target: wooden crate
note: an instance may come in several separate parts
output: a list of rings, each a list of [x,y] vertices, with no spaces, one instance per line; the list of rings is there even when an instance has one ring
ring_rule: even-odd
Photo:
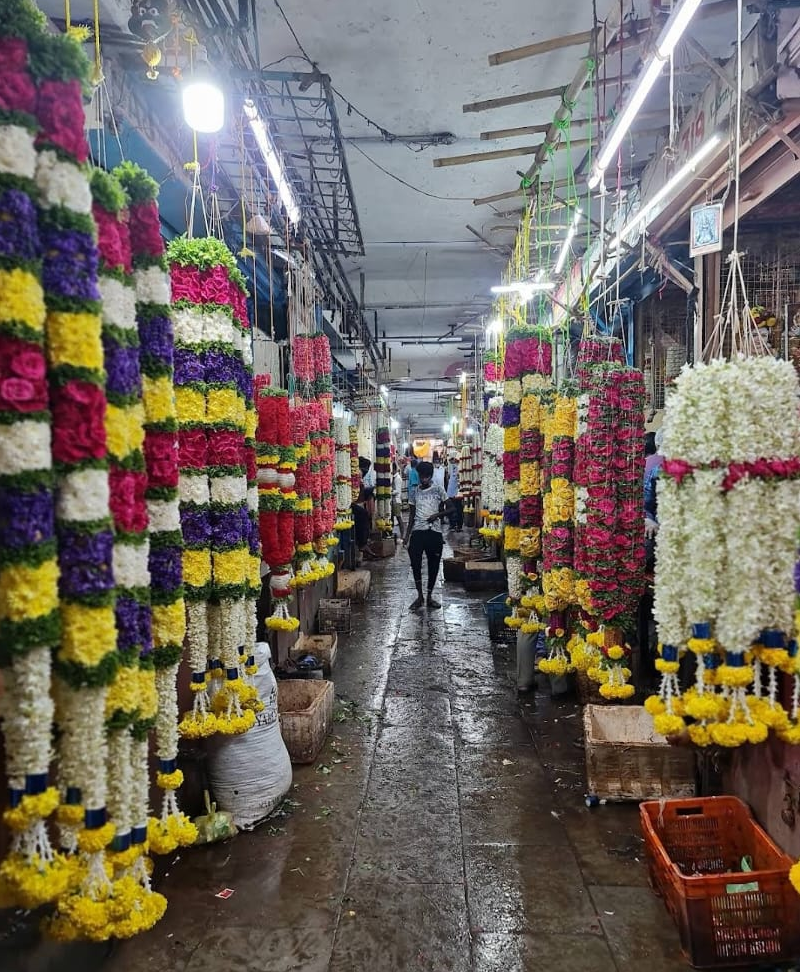
[[[465,560],[456,556],[443,559],[443,572],[445,581],[458,582],[463,582],[464,578]]]
[[[693,797],[695,793],[695,766],[693,750],[670,746],[664,738],[654,732],[652,718],[641,706],[603,706],[587,705],[584,710],[584,732],[588,791],[600,798],[614,801],[659,799],[663,797]]]
[[[506,577],[504,565],[496,561],[467,561],[464,570],[464,587],[470,591],[504,591],[506,587]]]
[[[318,612],[318,632],[323,634],[335,632],[349,634],[351,630],[351,605],[349,599],[337,598],[325,598],[320,600]]]
[[[337,583],[337,597],[359,602],[365,601],[369,591],[371,582],[371,573],[367,570],[357,570],[349,571],[343,570],[338,572]]]
[[[291,679],[278,681],[278,706],[282,737],[289,753],[292,763],[305,764],[313,762],[322,748],[332,723],[333,714],[334,686],[332,681]]]
[[[334,632],[330,634],[311,635],[301,634],[290,652],[292,658],[296,660],[310,654],[314,656],[322,663],[325,674],[330,675],[331,669],[336,659],[338,644],[337,634]]]
[[[389,558],[394,556],[396,552],[396,541],[392,538],[384,538],[372,541],[369,543],[369,550],[376,558]]]

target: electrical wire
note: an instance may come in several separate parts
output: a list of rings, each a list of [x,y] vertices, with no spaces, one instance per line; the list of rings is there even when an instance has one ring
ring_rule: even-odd
[[[368,161],[374,166],[386,175],[401,184],[417,193],[430,198],[446,201],[472,201],[472,197],[458,197],[439,195],[420,188],[410,183],[388,170],[365,152],[360,146],[350,139],[344,139],[348,144],[357,151]]]

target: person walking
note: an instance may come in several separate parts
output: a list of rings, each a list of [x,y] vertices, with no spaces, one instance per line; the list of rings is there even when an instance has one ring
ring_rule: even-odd
[[[405,539],[411,562],[412,572],[418,596],[409,609],[413,611],[419,610],[426,602],[429,609],[438,609],[442,605],[432,597],[440,566],[443,548],[442,520],[452,506],[443,487],[433,482],[434,466],[428,462],[420,462],[417,468],[420,481],[414,505],[410,507],[409,524]],[[423,554],[427,560],[427,602],[423,595],[422,578],[422,566]]]
[[[417,471],[418,461],[416,458],[412,458],[408,470],[407,478],[408,498],[409,506],[414,505],[416,493],[419,486],[419,476]]]
[[[402,516],[402,477],[398,469],[397,462],[392,462],[392,491],[391,496],[392,524],[396,519],[398,526],[399,535],[402,540],[404,533],[404,528]]]
[[[445,468],[442,464],[440,456],[438,452],[433,452],[433,463],[432,484],[439,486],[444,490],[446,486],[445,479]]]
[[[460,494],[459,472],[458,461],[454,459],[449,464],[446,493],[448,497],[452,502],[452,506],[449,516],[450,527],[458,532],[463,531],[463,513],[464,501]]]

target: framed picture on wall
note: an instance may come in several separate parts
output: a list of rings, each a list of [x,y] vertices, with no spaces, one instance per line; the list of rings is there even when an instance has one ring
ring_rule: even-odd
[[[691,211],[690,224],[690,257],[698,256],[722,250],[722,227],[723,203],[713,203],[693,207]]]

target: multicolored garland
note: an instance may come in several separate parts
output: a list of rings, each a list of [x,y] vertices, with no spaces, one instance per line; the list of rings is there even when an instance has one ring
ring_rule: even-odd
[[[489,399],[487,414],[488,425],[484,443],[484,460],[480,499],[482,524],[478,533],[488,540],[498,540],[502,533],[504,487],[503,478],[503,458],[504,436],[502,421],[503,400],[500,395]]]
[[[246,444],[248,400],[252,398],[252,378],[248,368],[250,337],[246,306],[246,284],[230,251],[219,240],[178,238],[168,246],[173,296],[176,404],[179,424],[181,520],[185,546],[183,563],[187,616],[187,635],[194,696],[193,709],[184,714],[179,727],[187,737],[245,733],[255,722],[256,691],[246,677],[247,612],[254,606],[247,596],[252,523],[248,492],[248,465]],[[209,680],[219,676],[221,684],[210,699]]]
[[[294,471],[297,467],[292,437],[288,393],[281,389],[272,389],[260,375],[256,380],[256,407],[258,416],[257,451],[259,490],[259,522],[263,560],[270,572],[270,591],[274,610],[266,620],[267,627],[274,630],[294,631],[299,627],[299,620],[290,614],[289,605],[293,576],[292,565],[295,549],[295,507],[297,500]]]
[[[377,427],[376,434],[376,458],[375,462],[376,482],[376,528],[384,533],[390,532],[392,528],[391,495],[391,435],[388,426]]]
[[[150,530],[149,562],[153,652],[158,709],[155,732],[158,761],[157,783],[164,793],[159,817],[148,820],[148,839],[151,851],[160,855],[195,842],[197,829],[179,807],[176,794],[184,778],[177,766],[178,746],[178,722],[177,675],[186,628],[182,570],[182,539],[179,508],[178,433],[173,384],[174,364],[174,341],[170,310],[170,283],[157,203],[158,185],[141,167],[125,162],[113,171],[128,196],[130,209],[129,228],[130,234],[144,411],[144,452],[147,480],[145,496]],[[104,293],[104,305],[110,295]]]
[[[59,643],[60,627],[54,486],[45,351],[45,308],[42,284],[42,244],[36,220],[36,92],[30,71],[28,41],[35,39],[44,26],[44,17],[26,5],[22,7],[1,3],[3,38],[0,42],[0,512],[0,664],[5,672],[1,714],[5,746],[8,805],[2,820],[11,832],[10,850],[0,866],[0,906],[33,909],[62,895],[74,875],[68,861],[53,850],[45,823],[59,804],[59,791],[48,786],[53,716],[51,689],[51,650]],[[85,182],[81,183],[81,198],[89,200]]]

